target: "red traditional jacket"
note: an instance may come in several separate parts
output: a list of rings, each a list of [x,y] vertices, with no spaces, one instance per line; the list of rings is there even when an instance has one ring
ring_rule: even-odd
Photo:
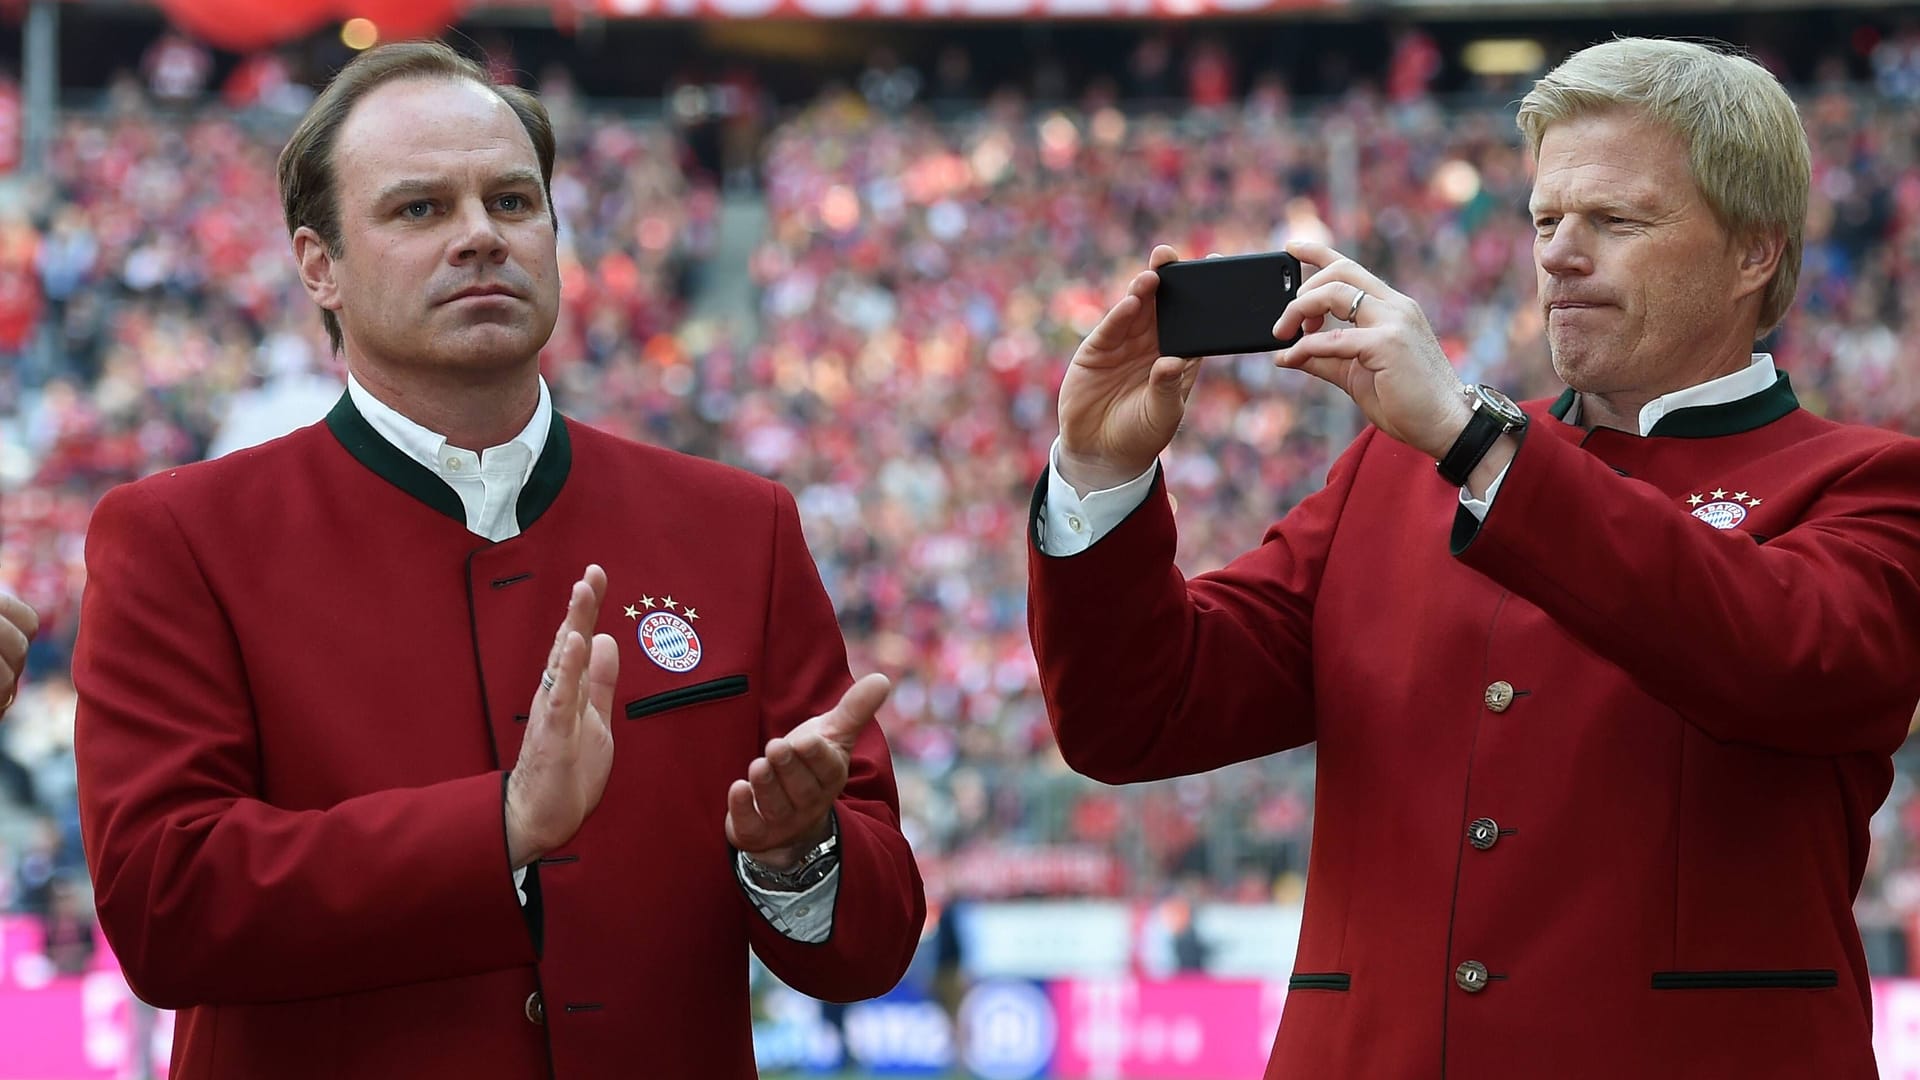
[[[495,544],[468,533],[460,500],[430,472],[381,439],[345,398],[325,423],[217,461],[171,471],[110,492],[94,514],[76,669],[80,808],[102,925],[136,992],[153,1004],[180,1009],[172,1076],[186,1080],[337,1080],[341,1078],[751,1078],[747,948],[796,989],[841,1001],[885,992],[905,970],[922,926],[925,899],[901,830],[889,754],[877,725],[864,734],[838,814],[843,860],[831,938],[814,946],[783,937],[742,894],[723,829],[727,790],[771,736],[831,707],[851,681],[834,613],[805,546],[792,497],[780,486],[727,467],[627,442],[558,417],[518,506],[522,534]],[[572,842],[537,862],[524,912],[510,878],[502,814],[504,781],[571,585],[590,561],[606,567],[611,589],[598,627],[621,643],[613,772],[603,799]]]
[[[1562,423],[1571,392],[1534,420],[1483,524],[1470,517],[1427,457],[1369,429],[1334,466],[1328,482],[1226,569],[1187,580],[1174,565],[1175,519],[1161,490],[1087,552],[1059,559],[1031,549],[1030,627],[1054,727],[1067,761],[1087,775],[1119,783],[1198,772],[1312,742],[1318,743],[1315,829],[1296,967],[1268,1077],[1872,1078],[1868,974],[1851,909],[1867,858],[1869,817],[1884,799],[1920,690],[1920,440],[1827,422],[1799,409],[1784,375],[1767,391],[1727,405],[1675,410],[1646,437]]]

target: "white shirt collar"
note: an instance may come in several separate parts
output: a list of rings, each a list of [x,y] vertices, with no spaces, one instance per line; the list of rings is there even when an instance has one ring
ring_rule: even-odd
[[[1659,421],[1668,414],[1683,408],[1728,404],[1757,394],[1773,386],[1777,376],[1772,356],[1768,353],[1753,353],[1749,366],[1736,372],[1723,376],[1655,398],[1645,404],[1639,414],[1639,435],[1648,436]],[[1576,394],[1572,405],[1563,419],[1568,424],[1578,424],[1581,405],[1580,395]]]
[[[550,392],[543,378],[539,383],[539,399],[532,418],[522,431],[509,442],[477,452],[449,445],[445,438],[378,400],[349,374],[347,391],[354,405],[376,433],[445,482],[462,501],[469,531],[497,542],[519,534],[516,509],[519,497],[537,464],[549,435],[552,421]]]
[[[347,391],[359,412],[380,435],[410,457],[439,475],[447,473],[444,462],[449,445],[446,438],[400,413],[374,396],[349,373],[347,380]],[[526,469],[529,474],[540,456],[550,431],[551,417],[551,400],[547,385],[542,377],[539,381],[539,399],[532,420],[509,442],[525,447],[532,455]],[[478,455],[484,463],[488,453],[497,448],[487,448]]]

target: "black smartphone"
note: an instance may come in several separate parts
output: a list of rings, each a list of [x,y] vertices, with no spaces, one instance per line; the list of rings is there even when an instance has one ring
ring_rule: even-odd
[[[1300,335],[1282,343],[1273,336],[1272,329],[1287,305],[1296,297],[1301,279],[1301,266],[1297,259],[1283,251],[1169,262],[1158,268],[1157,311],[1160,355],[1186,357],[1268,352],[1294,343]]]

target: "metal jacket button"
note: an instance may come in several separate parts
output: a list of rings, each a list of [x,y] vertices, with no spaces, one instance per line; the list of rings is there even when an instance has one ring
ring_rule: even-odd
[[[1477,850],[1486,851],[1498,843],[1499,831],[1496,820],[1486,817],[1473,820],[1468,827],[1468,837],[1471,844]]]
[[[1494,713],[1503,713],[1511,704],[1515,695],[1513,686],[1507,682],[1503,680],[1494,682],[1486,688],[1484,696],[1486,707]]]
[[[530,1022],[539,1025],[544,1025],[544,1007],[540,991],[534,991],[527,998],[525,1004],[525,1015]]]
[[[1469,993],[1478,993],[1484,990],[1488,984],[1489,974],[1485,965],[1477,960],[1468,960],[1458,966],[1454,974],[1456,984],[1463,990]]]

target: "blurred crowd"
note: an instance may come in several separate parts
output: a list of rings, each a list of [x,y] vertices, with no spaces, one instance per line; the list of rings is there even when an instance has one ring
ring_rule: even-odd
[[[866,80],[783,120],[765,138],[758,175],[767,220],[743,271],[716,259],[723,193],[671,126],[600,114],[560,86],[544,86],[562,141],[554,188],[560,218],[565,310],[542,365],[564,411],[619,433],[733,462],[791,487],[858,670],[887,671],[897,685],[884,722],[899,765],[907,827],[939,897],[1060,893],[1265,899],[1300,889],[1313,802],[1311,751],[1165,783],[1116,791],[1070,775],[1052,747],[1025,632],[1025,516],[1055,430],[1054,393],[1070,353],[1158,242],[1190,255],[1270,250],[1297,236],[1328,240],[1419,301],[1462,373],[1535,396],[1554,393],[1529,258],[1528,173],[1507,106],[1436,101],[1415,83],[1300,102],[1254,72],[1241,93],[1208,82],[1186,107],[1143,110],[1099,87],[1071,106],[1041,108],[1007,92],[935,121],[896,80]],[[70,659],[89,509],[107,487],[249,441],[285,416],[317,417],[339,392],[340,371],[294,274],[272,178],[285,112],[157,105],[131,92],[61,127],[44,184],[23,182],[0,223],[0,578],[44,613],[26,687],[0,735],[0,795],[46,816],[14,864],[78,867],[72,803]],[[1920,432],[1920,111],[1837,76],[1800,89],[1816,167],[1799,304],[1769,346],[1808,406],[1835,418]],[[1180,565],[1190,574],[1222,565],[1315,486],[1359,422],[1346,400],[1257,356],[1209,361],[1165,467],[1181,520]],[[1879,827],[1864,908],[1901,922],[1920,907],[1908,838],[1920,835],[1920,802],[1905,771]],[[744,271],[754,284],[750,312],[688,317],[699,287]],[[1899,53],[1882,74],[1906,87],[1911,61]]]

